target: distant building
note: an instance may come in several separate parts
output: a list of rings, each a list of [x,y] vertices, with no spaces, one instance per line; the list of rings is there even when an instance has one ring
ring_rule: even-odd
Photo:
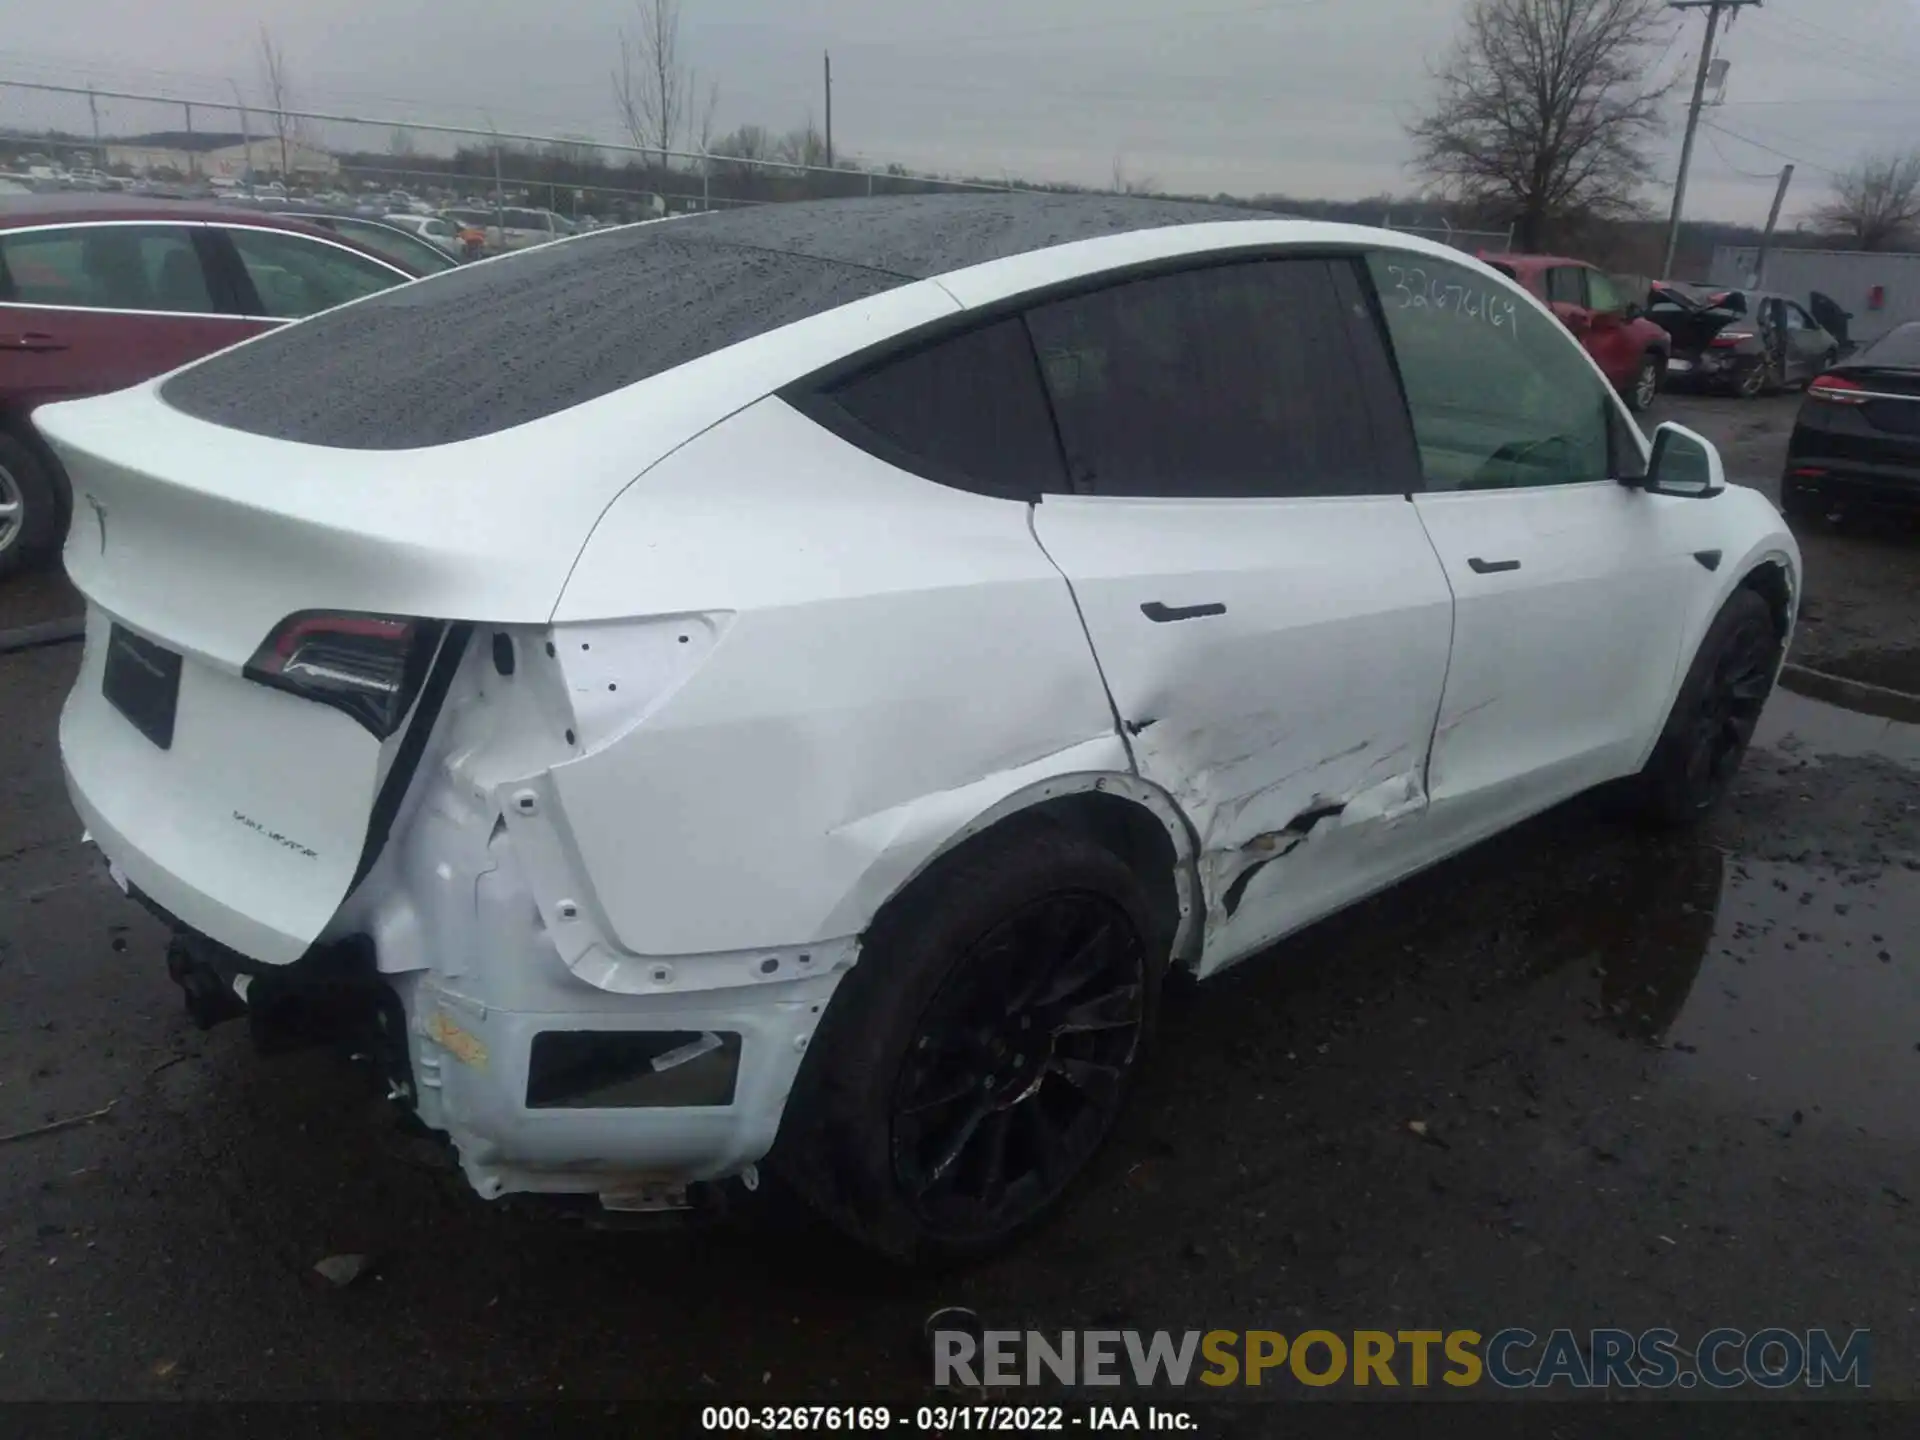
[[[1868,343],[1899,325],[1920,318],[1920,254],[1775,248],[1767,254],[1764,275],[1757,276],[1758,251],[1753,247],[1720,246],[1716,251],[1708,283],[1722,287],[1761,289],[1789,296],[1804,303],[1812,293],[1826,294],[1852,315],[1848,337],[1857,342]]]
[[[282,171],[282,142],[268,130],[248,137],[240,133],[167,131],[108,140],[103,145],[106,168],[127,168],[140,175],[169,170],[185,176],[244,178],[250,165],[256,176]],[[338,175],[340,166],[332,154],[308,143],[289,138],[285,150],[286,168],[293,177],[330,177]]]

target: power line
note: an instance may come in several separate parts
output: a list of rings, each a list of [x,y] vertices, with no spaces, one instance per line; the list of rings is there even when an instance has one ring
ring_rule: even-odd
[[[1768,172],[1750,172],[1741,169],[1730,160],[1719,145],[1712,132],[1719,128],[1708,121],[1708,144],[1715,154],[1733,175],[1743,179],[1758,181],[1773,181],[1778,177]]]
[[[1798,156],[1744,134],[1729,129],[1711,120],[1704,124],[1709,129],[1782,159],[1802,165],[1832,177],[1838,177],[1843,173],[1821,164],[1807,161]]]

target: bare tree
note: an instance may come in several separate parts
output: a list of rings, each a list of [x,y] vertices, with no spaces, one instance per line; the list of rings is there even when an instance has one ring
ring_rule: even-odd
[[[810,115],[805,122],[780,137],[776,145],[777,158],[792,165],[824,166],[826,162],[825,139]]]
[[[703,155],[711,153],[711,148],[714,138],[714,131],[719,102],[719,86],[717,81],[710,83],[697,134],[698,148]]]
[[[1417,148],[1415,165],[1447,194],[1514,224],[1518,246],[1535,250],[1552,224],[1571,215],[1628,214],[1650,163],[1644,149],[1663,127],[1661,105],[1673,82],[1653,74],[1656,47],[1669,40],[1666,0],[1472,0],[1461,36],[1434,76],[1438,93],[1430,110],[1408,128]]]
[[[670,152],[682,131],[696,78],[679,57],[680,0],[636,0],[637,14],[633,34],[623,27],[620,32],[619,66],[612,77],[615,105],[634,145],[658,150],[661,168],[667,168]]]
[[[280,175],[283,181],[290,180],[289,145],[298,141],[300,134],[299,123],[286,112],[295,103],[291,81],[283,52],[274,43],[264,24],[259,31],[261,82],[266,92],[280,152]]]
[[[1844,237],[1863,251],[1899,249],[1920,226],[1920,150],[1900,155],[1882,155],[1865,158],[1834,180],[1831,200],[1814,214],[1812,223],[1829,234]]]

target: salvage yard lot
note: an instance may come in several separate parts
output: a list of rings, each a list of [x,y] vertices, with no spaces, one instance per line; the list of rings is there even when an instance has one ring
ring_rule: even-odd
[[[950,1279],[890,1275],[808,1231],[604,1232],[485,1209],[354,1075],[319,1053],[255,1058],[242,1026],[194,1032],[164,971],[160,930],[102,877],[61,790],[53,726],[77,657],[71,646],[0,657],[0,1136],[112,1107],[90,1124],[0,1144],[0,1398],[693,1397],[713,1403],[914,1395],[928,1378],[920,1323],[936,1305],[963,1303],[1004,1328],[1630,1328],[1872,1328],[1875,1394],[1918,1398],[1920,1114],[1920,733],[1780,695],[1728,806],[1699,837],[1651,842],[1582,803],[1554,812],[1169,1004],[1156,1060],[1112,1147],[1059,1221],[999,1261]],[[1882,675],[1920,644],[1920,536],[1821,527],[1805,533],[1809,613],[1793,659]],[[1680,419],[1723,445],[1731,478],[1774,492],[1797,395],[1755,403],[1670,397],[1650,419]],[[0,590],[0,628],[57,617],[73,603],[52,576]],[[358,1279],[338,1289],[312,1276],[316,1261],[368,1256]]]

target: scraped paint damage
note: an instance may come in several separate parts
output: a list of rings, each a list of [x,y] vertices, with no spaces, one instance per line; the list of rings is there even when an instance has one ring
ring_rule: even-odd
[[[1257,770],[1271,770],[1275,758],[1299,751],[1299,736],[1268,718],[1267,727],[1239,726],[1230,738],[1207,733],[1179,733],[1150,719],[1126,723],[1142,773],[1166,783],[1198,834],[1201,888],[1214,924],[1235,916],[1254,881],[1273,865],[1327,834],[1392,824],[1425,806],[1424,756],[1417,745],[1402,743],[1381,749],[1375,736],[1360,739],[1268,778]],[[1222,749],[1228,757],[1202,767],[1192,766],[1187,756]]]

